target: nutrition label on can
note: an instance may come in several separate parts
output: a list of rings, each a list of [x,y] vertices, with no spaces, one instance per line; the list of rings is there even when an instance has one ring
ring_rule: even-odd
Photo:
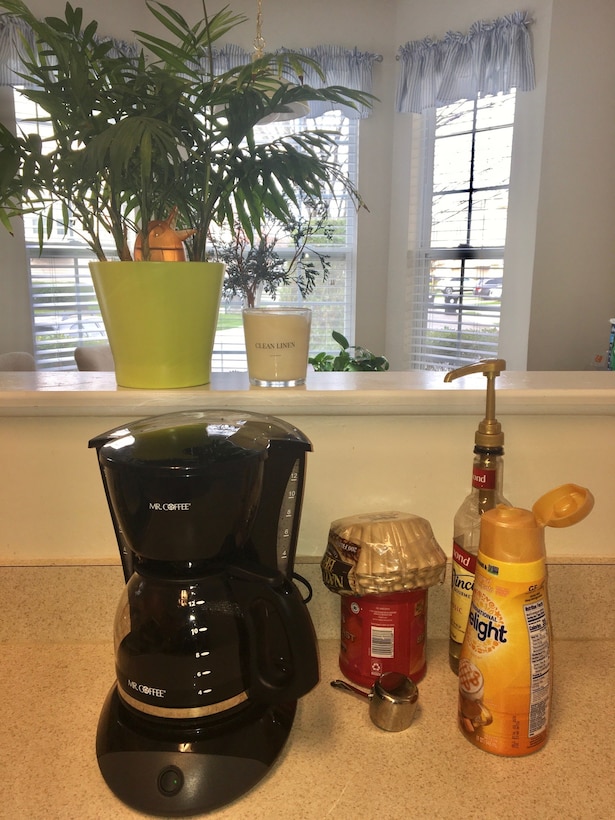
[[[547,615],[543,599],[524,605],[524,611],[530,642],[531,676],[530,709],[528,736],[533,737],[546,729],[548,721],[550,682],[550,654]]]

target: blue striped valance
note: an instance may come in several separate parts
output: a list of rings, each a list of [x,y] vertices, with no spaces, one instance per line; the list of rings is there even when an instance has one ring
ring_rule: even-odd
[[[35,37],[30,27],[22,21],[7,15],[0,15],[0,86],[15,85],[24,85],[24,81],[17,75],[22,68],[21,55],[25,49],[24,38],[32,49],[35,45]]]
[[[24,87],[32,86],[19,75],[24,70],[21,56],[28,46],[33,50],[35,49],[36,39],[32,29],[22,20],[7,14],[0,15],[0,86],[7,86],[18,85]],[[137,44],[111,38],[114,45],[114,51],[136,56],[139,50]],[[109,38],[98,37],[97,40],[104,40]]]
[[[311,66],[306,66],[304,79],[305,84],[317,89],[327,86],[343,86],[353,90],[372,94],[373,63],[383,61],[380,55],[360,51],[356,48],[351,49],[335,46],[322,45],[317,47],[293,49],[295,53],[306,56],[317,63],[324,73],[324,80]],[[238,46],[229,44],[214,52],[214,71],[221,73],[249,63],[253,54]],[[310,101],[310,116],[316,117],[334,108],[341,108],[350,119],[364,118],[370,115],[371,108],[363,106],[356,108],[339,106],[332,102]],[[278,49],[276,53],[283,53],[290,49]]]
[[[383,60],[381,56],[352,49],[325,45],[295,50],[319,63],[325,75],[324,82],[314,70],[306,70],[304,80],[306,84],[318,88],[328,85],[339,85],[370,94],[372,90],[372,63]],[[33,32],[24,22],[10,15],[0,15],[0,85],[24,85],[23,79],[18,75],[22,68],[21,55],[24,51],[23,37],[33,48],[36,42]],[[228,45],[214,51],[214,73],[221,73],[235,67],[249,63],[253,54],[235,45]],[[336,106],[333,102],[311,102],[311,116],[315,117]],[[367,117],[371,110],[366,107],[356,109],[348,107],[343,111],[350,118]],[[114,41],[117,49],[129,54],[137,54],[139,47],[133,43]]]
[[[398,50],[399,70],[396,107],[399,112],[419,113],[425,109],[454,102],[461,99],[474,99],[478,94],[489,95],[508,92],[513,88],[523,91],[533,90],[535,84],[533,54],[529,28],[532,22],[528,12],[518,11],[490,22],[480,21],[473,24],[468,33],[448,32],[442,40],[435,41],[429,38],[407,43]]]

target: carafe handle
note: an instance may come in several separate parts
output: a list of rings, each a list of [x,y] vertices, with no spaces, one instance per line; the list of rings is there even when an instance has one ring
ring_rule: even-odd
[[[309,613],[295,585],[280,572],[272,572],[260,565],[233,565],[227,568],[234,597],[240,604],[244,613],[249,645],[249,670],[250,680],[248,692],[250,698],[270,703],[284,702],[297,699],[311,690],[319,680],[319,665],[315,633]]]

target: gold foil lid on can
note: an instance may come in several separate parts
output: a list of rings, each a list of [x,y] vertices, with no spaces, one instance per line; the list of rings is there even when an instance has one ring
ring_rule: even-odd
[[[321,563],[324,584],[330,589],[341,594],[387,594],[420,588],[426,588],[443,582],[447,558],[435,539],[430,523],[425,519],[413,514],[395,511],[353,515],[331,522],[327,547]]]

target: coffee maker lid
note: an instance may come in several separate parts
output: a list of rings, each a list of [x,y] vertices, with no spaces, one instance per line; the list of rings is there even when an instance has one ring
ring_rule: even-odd
[[[88,444],[99,451],[101,460],[170,468],[199,469],[214,463],[219,469],[225,462],[234,463],[239,459],[260,454],[263,458],[272,440],[292,440],[303,443],[306,449],[311,449],[311,444],[305,435],[288,423],[276,417],[243,411],[198,410],[180,412],[149,417],[115,428],[92,439]]]

